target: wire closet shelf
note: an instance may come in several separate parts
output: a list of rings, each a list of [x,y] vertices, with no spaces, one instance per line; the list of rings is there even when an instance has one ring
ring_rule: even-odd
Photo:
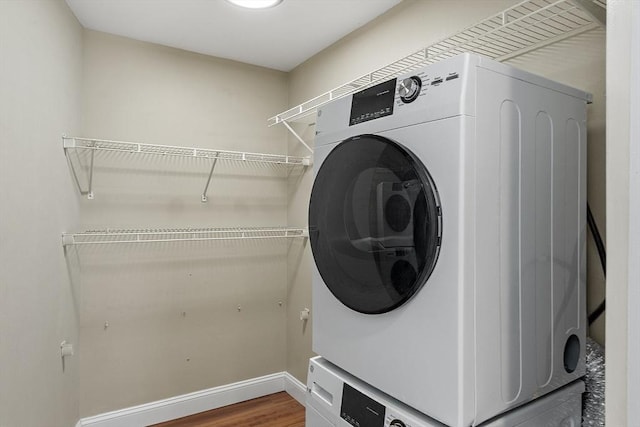
[[[471,52],[483,55],[499,61],[504,61],[537,49],[600,27],[606,7],[606,0],[526,0],[461,31],[454,35],[441,40],[383,67],[366,74],[268,119],[269,126],[301,119],[316,113],[318,108],[333,100],[343,97],[415,69],[466,52]]]
[[[94,199],[93,186],[94,164],[94,155],[99,152],[163,156],[186,158],[203,159],[210,162],[210,170],[201,197],[202,202],[208,202],[207,192],[218,161],[246,162],[253,164],[282,165],[286,167],[307,166],[311,164],[311,157],[301,157],[284,155],[234,151],[142,143],[79,137],[73,137],[63,136],[63,147],[68,158],[77,185],[81,193],[90,200]],[[89,151],[88,165],[84,168],[76,165],[69,153],[72,149],[76,153],[83,151]],[[86,167],[86,173],[82,172]]]
[[[305,238],[309,236],[305,228],[269,227],[271,228],[197,228],[163,229],[119,230],[118,229],[94,230],[78,233],[62,233],[62,240],[63,246],[96,245],[127,243],[146,243],[200,241],[223,240],[262,239]]]
[[[300,157],[284,155],[234,151],[178,146],[152,144],[89,138],[63,136],[63,145],[65,149],[81,149],[110,152],[122,152],[134,154],[140,154],[194,158],[264,163],[289,165],[293,166],[310,164],[310,157]]]

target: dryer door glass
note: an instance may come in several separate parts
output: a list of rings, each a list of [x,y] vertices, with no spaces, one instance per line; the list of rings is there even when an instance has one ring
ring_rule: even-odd
[[[375,135],[361,135],[344,140],[331,151],[318,171],[312,190],[309,211],[309,226],[311,246],[317,267],[325,283],[334,296],[348,307],[361,313],[374,314],[391,311],[409,300],[427,281],[436,263],[441,241],[441,212],[437,191],[428,172],[420,160],[408,150],[392,140]]]

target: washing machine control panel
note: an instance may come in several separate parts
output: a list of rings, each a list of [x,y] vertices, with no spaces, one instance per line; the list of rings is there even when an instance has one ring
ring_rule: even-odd
[[[307,412],[307,426],[318,427],[431,427],[443,425],[405,405],[338,368],[319,356],[310,359],[307,381],[307,395],[305,404]]]
[[[349,125],[354,125],[393,114],[395,93],[396,89],[396,83],[397,79],[393,79],[355,93],[352,97],[351,111]]]
[[[340,418],[352,427],[414,427],[414,425],[404,417],[394,408],[388,407],[369,396],[361,392],[347,383],[343,383],[342,398],[340,413]],[[345,425],[344,423],[339,425]]]
[[[457,79],[461,76],[458,72],[434,73],[429,73],[425,70],[417,72],[411,76],[397,79],[397,88],[396,107],[401,107],[407,104],[410,104],[422,97],[428,97],[431,91],[438,91],[438,88],[444,85],[449,86],[449,82]],[[428,69],[433,70],[433,67]],[[436,92],[431,93],[435,94]]]
[[[340,413],[341,418],[354,427],[384,427],[385,415],[386,407],[368,396],[362,393],[346,383],[343,384],[342,403]]]
[[[452,83],[458,83],[460,75],[457,71],[446,70],[439,70],[438,67],[431,66],[422,70],[417,70],[411,75],[407,75],[384,82],[353,94],[351,100],[351,108],[349,122],[349,126],[355,125],[394,114],[394,108],[403,107],[414,104],[425,104],[419,100],[431,98],[431,95],[435,95],[437,99],[440,86],[451,87]],[[444,93],[438,96],[445,96]]]

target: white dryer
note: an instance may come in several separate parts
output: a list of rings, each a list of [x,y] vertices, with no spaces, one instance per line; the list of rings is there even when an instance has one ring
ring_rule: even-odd
[[[315,175],[309,210],[310,240],[316,267],[313,274],[313,350],[352,375],[446,425],[463,427],[477,424],[575,380],[584,374],[585,330],[586,106],[589,94],[475,55],[465,53],[330,103],[318,111],[314,159]]]

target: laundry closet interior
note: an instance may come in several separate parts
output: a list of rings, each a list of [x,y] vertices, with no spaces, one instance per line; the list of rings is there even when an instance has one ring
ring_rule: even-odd
[[[107,426],[124,420],[165,421],[187,415],[185,405],[192,404],[192,413],[236,402],[284,390],[304,405],[314,322],[312,291],[313,259],[308,225],[309,201],[314,179],[313,152],[318,108],[368,87],[469,50],[592,94],[587,110],[586,197],[611,257],[607,286],[591,232],[580,237],[586,248],[587,313],[592,313],[616,285],[618,297],[607,301],[607,310],[588,329],[587,335],[607,348],[609,425],[624,425],[627,419],[627,295],[626,284],[627,228],[616,225],[629,219],[625,204],[618,213],[611,205],[625,199],[626,178],[610,175],[628,159],[628,144],[607,138],[610,115],[605,97],[629,92],[629,76],[621,72],[618,82],[608,82],[607,67],[628,66],[630,26],[623,25],[634,3],[581,0],[391,0],[382,3],[350,31],[330,41],[296,64],[262,66],[185,50],[82,26],[88,9],[108,6],[102,0],[0,0],[0,179],[0,426]],[[252,32],[251,23],[287,7],[304,8],[306,0],[283,0],[281,5],[262,11],[245,11],[251,15],[229,39]],[[608,52],[607,7],[623,22],[614,33],[623,40]],[[127,0],[115,5],[120,21],[127,24]],[[330,7],[357,8],[360,1],[333,0]],[[131,24],[132,31],[155,25],[151,16]],[[289,38],[314,40],[315,34],[302,28]],[[536,20],[544,21],[548,34],[541,34]],[[185,8],[202,6],[196,0],[183,2]],[[150,418],[135,418],[145,411],[155,414]],[[286,42],[270,49],[287,51]],[[609,193],[610,184],[624,189]]]

